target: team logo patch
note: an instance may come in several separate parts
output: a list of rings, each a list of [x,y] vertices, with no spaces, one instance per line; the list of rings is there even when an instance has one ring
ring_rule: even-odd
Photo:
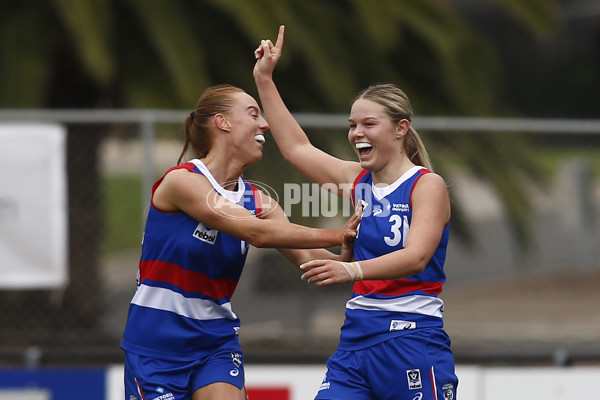
[[[408,386],[409,390],[422,389],[422,384],[420,370],[418,369],[412,369],[406,371],[408,382]]]
[[[444,395],[444,400],[454,400],[454,389],[453,384],[446,384],[442,387],[443,397]]]
[[[199,223],[194,232],[193,235],[195,238],[211,245],[215,243],[218,234],[218,230],[207,227],[201,223]]]

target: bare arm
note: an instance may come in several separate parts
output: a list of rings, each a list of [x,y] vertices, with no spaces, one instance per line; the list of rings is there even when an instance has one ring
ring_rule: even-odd
[[[285,105],[272,78],[273,71],[282,53],[284,38],[284,26],[281,25],[275,46],[270,40],[262,41],[255,53],[257,60],[253,73],[263,108],[273,136],[284,158],[297,168],[304,175],[312,181],[322,185],[327,183],[337,185],[338,189],[337,195],[348,195],[350,191],[344,191],[340,188],[340,184],[352,183],[361,170],[360,164],[356,162],[341,160],[326,153],[312,145],[305,133]]]
[[[423,271],[434,253],[440,241],[444,227],[449,222],[450,216],[450,202],[446,185],[442,178],[438,175],[431,173],[423,176],[417,183],[412,195],[413,212],[411,225],[404,248],[376,258],[360,261],[365,280],[376,280],[397,279],[415,275]],[[328,260],[315,260],[305,263],[301,267],[305,272],[301,278],[320,286],[336,283],[343,283],[351,280],[350,276],[341,263]]]
[[[344,228],[337,229],[317,229],[290,223],[287,219],[256,219],[250,211],[216,194],[208,180],[202,175],[181,169],[169,172],[156,190],[153,199],[154,205],[161,210],[173,212],[182,211],[198,221],[206,225],[239,238],[257,247],[294,248],[327,248],[342,244],[344,233]],[[263,195],[263,206],[279,208],[278,204],[268,196]]]
[[[325,249],[278,249],[283,255],[287,257],[290,261],[298,266],[311,260],[322,259],[327,259],[341,261],[354,261],[354,240],[357,234],[356,230],[361,218],[355,213],[346,223],[344,227],[344,236],[342,246],[339,255],[331,252]],[[287,216],[282,212],[282,217],[287,219]]]

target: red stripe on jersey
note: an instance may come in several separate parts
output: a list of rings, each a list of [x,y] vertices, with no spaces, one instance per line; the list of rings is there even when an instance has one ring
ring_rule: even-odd
[[[432,294],[439,295],[442,291],[443,282],[425,282],[406,279],[398,279],[394,280],[383,280],[359,281],[354,283],[353,292],[362,295],[371,293],[392,296],[405,294],[417,291],[422,291],[428,294]]]
[[[356,205],[355,200],[355,189],[359,182],[368,172],[368,170],[362,170],[361,172],[354,181],[353,184],[351,195],[352,197],[352,202],[355,207]]]
[[[209,278],[205,275],[198,272],[186,270],[176,264],[155,260],[151,261],[140,261],[140,281],[142,284],[145,280],[149,280],[168,283],[176,286],[187,292],[197,292],[216,299],[227,298],[232,296],[237,285],[235,280],[228,278],[223,278],[215,280]]]
[[[260,195],[260,193],[256,187],[252,185],[250,185],[252,190],[255,203],[256,215],[259,219],[262,215],[263,210],[262,209],[262,203]]]
[[[426,169],[421,169],[420,171],[419,169],[420,176],[417,177],[413,183],[413,185],[410,191],[409,199],[411,208],[412,208],[412,194],[416,185],[418,181],[423,175],[432,172]]]
[[[142,400],[145,400],[145,396],[144,395],[140,384],[136,377],[134,379],[137,386],[138,392]]]
[[[162,177],[155,182],[152,187],[151,192],[151,202],[152,206],[158,210],[160,209],[154,205],[154,193],[158,187],[162,182],[167,174],[172,171],[174,170],[181,169],[186,169],[190,171],[194,172],[194,167],[196,166],[192,163],[189,162],[182,164],[173,167],[167,170]],[[165,212],[172,214],[177,213],[175,212]]]

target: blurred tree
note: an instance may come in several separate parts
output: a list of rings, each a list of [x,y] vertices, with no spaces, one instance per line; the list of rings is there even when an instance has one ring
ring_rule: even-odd
[[[255,94],[251,72],[254,62],[253,51],[261,38],[274,38],[279,24],[287,25],[285,54],[277,71],[280,89],[292,111],[347,112],[350,101],[359,90],[371,84],[384,81],[395,82],[404,89],[412,100],[417,115],[446,115],[489,116],[501,114],[503,110],[496,102],[497,82],[501,72],[492,44],[485,41],[452,7],[451,3],[434,0],[110,0],[58,0],[48,1],[23,0],[4,4],[0,22],[0,108],[108,108],[112,107],[191,108],[204,88],[211,84],[227,82],[238,85]],[[451,135],[424,135],[439,171],[444,175],[449,168],[446,155],[458,155],[463,167],[490,181],[504,200],[518,243],[529,245],[527,217],[530,208],[522,182],[536,177],[540,170],[534,165],[525,145],[499,135],[480,135],[464,132]],[[80,134],[75,126],[69,128],[69,163],[79,156],[91,161],[89,167],[71,174],[70,205],[81,204],[81,211],[71,211],[72,220],[85,213],[96,215],[84,226],[71,225],[71,249],[78,252],[77,238],[93,243],[101,233],[99,197],[97,191],[84,199],[80,187],[97,190],[96,151],[102,137]],[[541,32],[555,26],[555,0],[502,0],[501,4],[532,31]],[[83,304],[78,321],[93,326],[94,292],[72,290],[73,304]],[[71,272],[85,270],[94,277],[98,246],[81,255],[71,254]],[[328,137],[314,136],[315,144],[329,148],[334,145]],[[468,238],[457,204],[455,225]],[[73,277],[72,285],[86,285],[91,291],[90,280]]]

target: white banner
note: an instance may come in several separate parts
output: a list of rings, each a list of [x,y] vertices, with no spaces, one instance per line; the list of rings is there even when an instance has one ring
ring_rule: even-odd
[[[0,288],[13,289],[63,288],[67,283],[68,278],[67,257],[67,232],[68,228],[66,180],[66,130],[62,126],[51,124],[18,124],[0,124]]]

